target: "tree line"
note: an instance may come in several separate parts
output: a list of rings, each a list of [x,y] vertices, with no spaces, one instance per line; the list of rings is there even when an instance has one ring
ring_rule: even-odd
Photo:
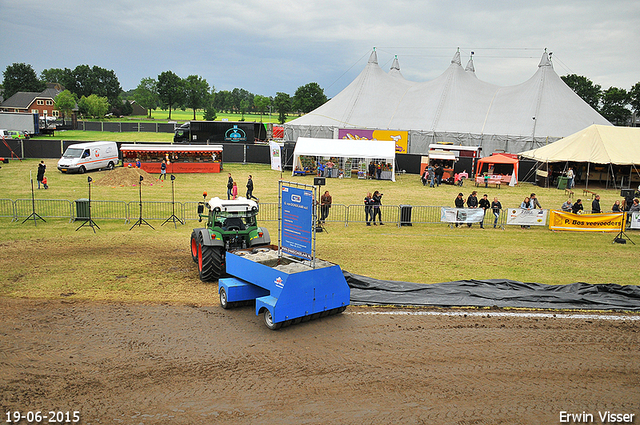
[[[204,110],[203,119],[208,120],[215,120],[217,112],[240,113],[243,121],[245,113],[256,113],[277,112],[279,122],[284,123],[289,113],[307,113],[320,106],[328,100],[319,84],[312,82],[298,88],[293,96],[279,91],[274,98],[251,93],[244,89],[238,88],[216,92],[215,87],[198,75],[192,75],[182,78],[171,71],[162,72],[155,78],[149,77],[143,78],[135,89],[126,92],[122,90],[115,72],[97,66],[79,65],[73,69],[52,68],[43,70],[39,77],[31,65],[23,63],[15,63],[6,67],[3,76],[2,88],[5,100],[18,92],[42,92],[48,83],[60,84],[65,90],[58,94],[55,100],[56,107],[66,117],[77,107],[80,115],[100,118],[109,113],[119,116],[132,114],[131,99],[148,110],[150,116],[153,109],[159,108],[167,111],[169,120],[173,109],[193,110],[193,119],[196,120],[196,111]]]
[[[628,91],[622,88],[612,87],[603,91],[601,86],[594,83],[588,78],[574,74],[569,74],[560,78],[581,98],[610,122],[615,125],[627,125],[630,121],[633,112],[635,112],[636,116],[640,116],[640,82],[637,83]]]
[[[46,88],[46,83],[57,83],[66,89],[55,98],[56,106],[64,115],[69,115],[76,106],[82,116],[103,117],[109,112],[115,115],[130,115],[132,111],[131,100],[150,111],[157,108],[168,110],[168,120],[173,109],[192,109],[194,121],[198,110],[204,110],[203,119],[215,120],[217,112],[242,114],[255,113],[278,112],[278,122],[284,123],[289,113],[308,113],[328,101],[323,89],[315,81],[299,87],[293,96],[279,91],[274,98],[251,93],[241,88],[218,91],[203,78],[192,74],[183,79],[171,71],[162,72],[157,78],[149,77],[143,78],[135,89],[124,92],[114,71],[95,66],[79,65],[72,69],[51,68],[43,70],[39,78],[30,64],[15,63],[6,67],[3,76],[4,99],[8,99],[18,91],[39,92]],[[629,89],[611,87],[605,90],[586,77],[572,74],[560,77],[575,93],[613,124],[618,125],[628,125],[633,112],[640,117],[640,81]]]

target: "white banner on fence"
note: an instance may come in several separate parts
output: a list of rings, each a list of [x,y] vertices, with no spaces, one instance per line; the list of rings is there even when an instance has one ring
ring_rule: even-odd
[[[638,212],[633,212],[631,218],[631,223],[630,228],[633,229],[640,229],[640,213]]]
[[[273,170],[282,171],[281,156],[281,150],[279,145],[273,141],[269,142],[270,147],[271,169]]]
[[[518,208],[509,208],[507,216],[507,225],[545,226],[547,221],[548,210],[531,209],[531,210]]]
[[[467,209],[449,208],[441,207],[441,222],[452,223],[478,223],[484,221],[484,209]]]

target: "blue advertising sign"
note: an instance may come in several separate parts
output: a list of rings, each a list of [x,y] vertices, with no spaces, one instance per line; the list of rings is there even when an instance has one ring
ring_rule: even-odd
[[[282,224],[282,237],[281,250],[297,257],[312,260],[313,258],[313,242],[312,238],[313,224],[313,191],[287,186],[282,186],[281,192]]]

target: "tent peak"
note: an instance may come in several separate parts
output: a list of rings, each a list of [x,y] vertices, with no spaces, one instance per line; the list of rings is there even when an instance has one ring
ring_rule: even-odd
[[[456,64],[460,66],[461,66],[460,52],[458,48],[451,61],[451,64]]]
[[[470,72],[475,73],[475,69],[473,61],[473,58],[474,52],[472,51],[468,62],[465,68],[465,71],[469,71]]]
[[[390,69],[393,70],[395,70],[394,69],[399,71],[400,69],[399,63],[397,55],[395,55],[395,57],[393,61],[392,65]]]
[[[378,62],[377,57],[376,48],[374,47],[372,52],[368,61],[368,63],[373,63],[377,64]]]
[[[538,67],[548,66],[553,68],[551,60],[552,52],[548,53],[546,47],[545,49]]]

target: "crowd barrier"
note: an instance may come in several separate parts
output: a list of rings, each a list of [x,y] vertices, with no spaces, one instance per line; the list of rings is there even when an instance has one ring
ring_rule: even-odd
[[[95,220],[121,220],[126,224],[141,217],[147,220],[165,220],[173,214],[184,222],[200,220],[197,211],[198,202],[143,201],[132,201],[128,202],[120,201],[90,200],[90,217]],[[79,199],[74,201],[54,199],[0,199],[0,217],[10,218],[15,221],[28,217],[34,212],[44,218],[61,218],[71,221],[86,219],[89,214],[89,199]],[[382,223],[399,226],[409,226],[415,224],[446,224],[441,220],[442,209],[451,207],[403,205],[380,205]],[[365,206],[361,204],[349,205],[333,204],[325,221],[329,223],[342,223],[346,226],[353,224],[366,224]],[[278,222],[279,203],[259,203],[260,209],[258,216],[260,222]],[[498,219],[497,226],[504,228],[508,223],[509,208],[502,210]],[[488,227],[493,227],[495,216],[489,209],[484,216],[483,224]],[[319,206],[317,215],[321,215]],[[546,222],[540,225],[548,226]]]

